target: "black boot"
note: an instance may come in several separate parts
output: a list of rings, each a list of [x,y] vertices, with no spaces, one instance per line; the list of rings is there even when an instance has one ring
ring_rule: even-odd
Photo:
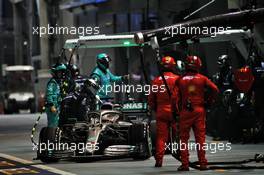
[[[182,165],[176,170],[181,171],[189,171],[189,167],[188,166],[184,166]]]
[[[155,166],[156,167],[162,167],[162,161],[156,161]]]

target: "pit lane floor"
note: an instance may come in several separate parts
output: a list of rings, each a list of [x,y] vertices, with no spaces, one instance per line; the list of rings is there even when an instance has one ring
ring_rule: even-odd
[[[131,159],[102,160],[98,161],[79,163],[65,160],[54,164],[44,164],[37,160],[32,160],[36,155],[35,151],[32,150],[32,146],[30,139],[31,129],[39,114],[20,114],[18,115],[0,115],[0,155],[7,155],[7,159],[4,161],[16,161],[13,159],[22,160],[25,164],[25,168],[27,163],[31,166],[39,168],[43,171],[43,174],[49,174],[45,171],[55,174],[69,174],[114,175],[132,175],[136,174],[143,175],[153,175],[190,174],[263,174],[264,170],[240,170],[236,169],[230,170],[226,170],[222,169],[205,171],[202,172],[197,170],[191,169],[191,171],[186,173],[184,172],[177,172],[176,169],[181,164],[169,155],[166,155],[164,159],[164,166],[161,168],[154,168],[153,166],[155,161],[153,157],[148,160],[142,161],[135,161]],[[264,153],[264,144],[248,144],[244,145],[238,144],[231,144],[231,151],[218,151],[214,153],[207,152],[207,157],[209,161],[236,161],[253,158],[256,153]],[[46,118],[43,114],[38,128],[40,128],[46,124]],[[191,151],[190,156],[192,162],[197,160],[195,151]],[[250,165],[264,166],[264,163],[251,163]],[[207,142],[212,143],[208,136]],[[210,152],[214,152],[212,148]],[[192,136],[191,140],[193,140]]]

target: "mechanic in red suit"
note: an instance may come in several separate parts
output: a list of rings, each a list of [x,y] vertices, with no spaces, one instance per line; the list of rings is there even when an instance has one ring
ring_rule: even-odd
[[[150,108],[156,112],[156,153],[155,157],[156,161],[155,167],[160,167],[162,166],[163,158],[165,151],[165,144],[168,140],[169,136],[169,130],[170,126],[172,129],[172,133],[174,133],[175,135],[176,129],[176,125],[172,115],[172,100],[176,100],[177,94],[174,96],[170,96],[166,90],[166,88],[163,80],[161,76],[159,76],[154,79],[152,83],[152,87],[156,86],[160,87],[158,92],[154,92],[152,91],[148,97],[148,101]],[[161,68],[164,75],[164,77],[170,90],[172,91],[175,86],[176,81],[179,77],[179,76],[173,73],[176,67],[175,59],[169,56],[166,56],[162,58],[161,63]]]
[[[216,85],[212,82],[205,76],[200,74],[199,71],[202,65],[201,59],[196,56],[188,56],[186,59],[186,72],[176,83],[179,93],[180,117],[179,121],[180,137],[180,143],[182,146],[180,151],[182,164],[178,169],[180,171],[189,171],[189,157],[188,142],[191,128],[193,129],[197,147],[199,164],[200,164],[200,170],[207,170],[207,160],[205,156],[205,151],[203,146],[205,142],[205,133],[206,135],[205,122],[206,116],[205,103],[212,103],[216,97],[219,91]],[[205,91],[208,87],[210,93],[207,100],[205,96]]]

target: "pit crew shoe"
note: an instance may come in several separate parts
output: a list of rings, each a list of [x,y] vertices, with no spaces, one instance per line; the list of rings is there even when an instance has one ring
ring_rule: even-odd
[[[160,168],[158,167],[162,167],[162,162],[160,161],[156,161],[155,166],[155,167]]]
[[[176,170],[181,171],[189,171],[189,167],[188,166],[184,166],[182,165]]]
[[[200,171],[205,171],[210,169],[206,166],[208,165],[200,165]]]

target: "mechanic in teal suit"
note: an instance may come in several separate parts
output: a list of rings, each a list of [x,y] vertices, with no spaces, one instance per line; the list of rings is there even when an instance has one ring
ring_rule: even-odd
[[[48,127],[57,127],[59,122],[59,118],[60,104],[62,100],[61,93],[61,83],[62,81],[65,77],[66,68],[65,64],[58,63],[58,64],[53,65],[51,69],[52,78],[49,81],[47,85],[46,92],[46,111],[48,123]]]
[[[106,89],[114,82],[119,82],[126,81],[129,79],[129,75],[119,76],[117,76],[113,75],[109,69],[109,66],[111,59],[106,53],[101,53],[97,55],[96,60],[97,65],[95,68],[92,72],[91,76],[97,83],[101,88],[98,90],[97,94],[100,98],[101,100],[106,101],[112,98],[108,93],[107,95],[107,91]]]

